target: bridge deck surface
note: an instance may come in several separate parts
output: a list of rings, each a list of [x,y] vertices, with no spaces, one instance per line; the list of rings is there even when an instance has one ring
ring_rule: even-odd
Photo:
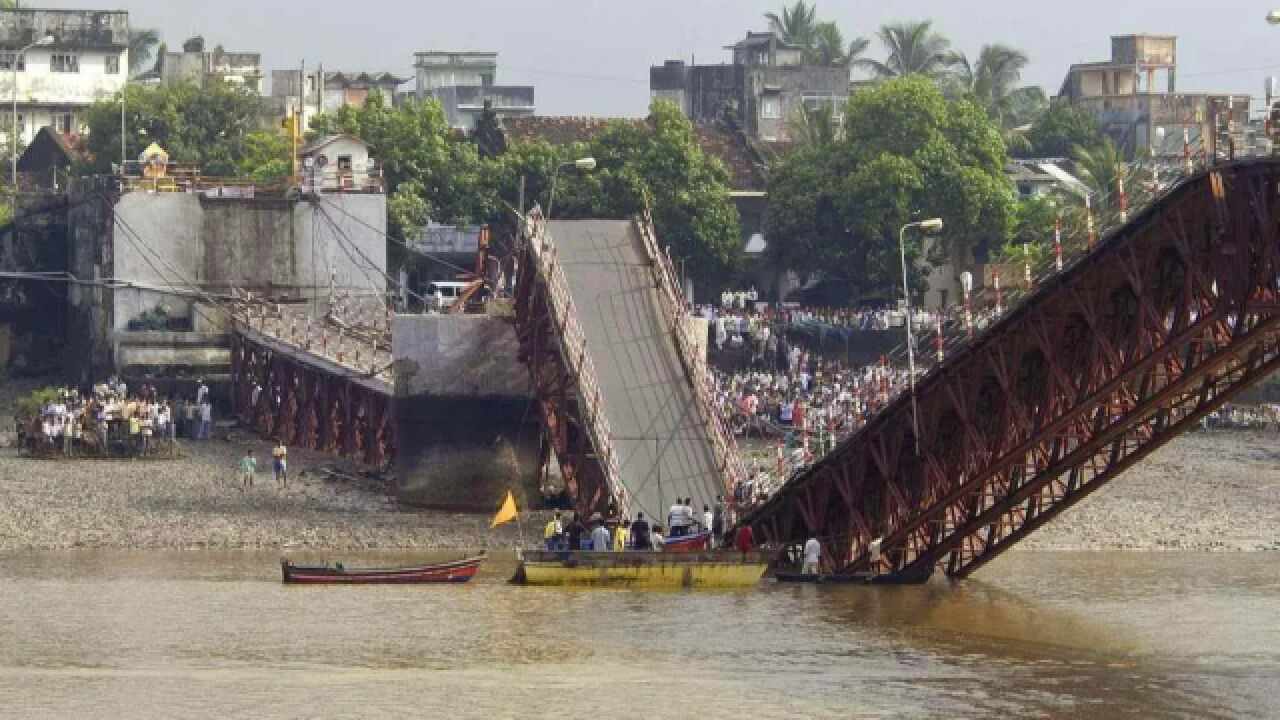
[[[666,524],[666,509],[677,496],[693,498],[695,509],[712,502],[722,490],[711,439],[701,417],[671,332],[663,315],[639,235],[631,221],[552,222],[549,228],[595,367],[618,461],[621,479],[630,494],[632,511],[640,510]]]

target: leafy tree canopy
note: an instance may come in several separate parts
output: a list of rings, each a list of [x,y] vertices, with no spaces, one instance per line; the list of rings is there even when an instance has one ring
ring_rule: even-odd
[[[209,82],[202,89],[190,84],[156,88],[128,85],[124,90],[126,133],[126,156],[135,160],[150,143],[156,142],[169,153],[173,162],[200,166],[205,174],[215,176],[236,176],[244,172],[246,159],[262,147],[249,139],[261,126],[264,107],[261,97],[241,87],[225,83]],[[106,173],[119,161],[121,128],[120,95],[112,99],[101,101],[91,106],[87,115],[89,130],[88,149],[92,157],[91,170]]]
[[[1103,143],[1103,135],[1092,113],[1085,109],[1062,102],[1054,102],[1036,118],[1027,133],[1028,148],[1025,152],[1025,157],[1069,157],[1077,146],[1090,150],[1098,149]]]
[[[864,292],[888,296],[899,283],[898,230],[906,223],[930,217],[943,217],[947,229],[937,245],[942,253],[925,259],[919,239],[910,239],[908,252],[915,278],[912,287],[921,288],[928,263],[939,263],[945,254],[960,263],[968,263],[979,248],[1001,242],[1009,235],[1014,199],[1003,170],[1007,153],[999,130],[983,108],[964,98],[949,103],[931,79],[915,76],[888,81],[854,94],[846,104],[844,135],[833,143],[801,149],[773,170],[770,185],[770,206],[766,224],[771,259],[783,268],[803,273],[822,272],[861,280]]]

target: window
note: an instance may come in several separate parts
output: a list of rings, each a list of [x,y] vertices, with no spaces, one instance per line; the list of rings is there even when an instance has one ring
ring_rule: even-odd
[[[74,124],[74,115],[70,112],[55,112],[50,114],[51,120],[50,125],[55,132],[65,134],[69,134],[73,132]]]
[[[105,59],[105,73],[113,75],[115,74],[119,74],[120,70],[120,57],[117,55],[108,55]]]
[[[60,73],[79,73],[79,56],[75,53],[59,53],[55,52],[51,56],[50,68],[51,72]]]
[[[781,105],[779,97],[764,97],[761,102],[761,117],[765,119],[777,119],[781,117]]]
[[[17,64],[16,70],[21,71],[25,71],[25,55],[19,56],[13,51],[0,52],[0,70],[13,72],[15,59]]]

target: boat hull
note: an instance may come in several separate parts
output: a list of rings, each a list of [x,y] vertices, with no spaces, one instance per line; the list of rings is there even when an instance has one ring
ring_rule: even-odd
[[[428,584],[465,583],[473,578],[484,561],[484,557],[475,557],[451,562],[426,565],[388,568],[342,568],[327,566],[295,565],[282,558],[282,579],[285,584],[325,585],[380,584]]]
[[[755,587],[767,569],[767,560],[761,554],[728,552],[681,553],[627,552],[615,553],[600,553],[590,552],[568,553],[540,552],[524,554],[515,580],[527,585],[649,588],[660,589],[693,588],[698,589]]]

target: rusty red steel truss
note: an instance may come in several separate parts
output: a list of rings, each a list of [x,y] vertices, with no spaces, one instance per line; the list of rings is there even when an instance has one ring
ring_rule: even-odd
[[[331,362],[308,357],[242,325],[232,336],[232,391],[239,423],[288,444],[326,452],[380,468],[393,460],[396,448],[392,392],[385,383]]]
[[[544,430],[541,463],[544,472],[553,451],[556,455],[569,497],[575,509],[582,514],[607,510],[609,500],[616,498],[616,464],[612,459],[607,429],[592,425],[601,421],[599,392],[595,389],[589,357],[580,332],[570,332],[574,323],[572,302],[556,264],[554,248],[545,237],[545,224],[539,212],[531,213],[518,239],[515,299],[516,324],[521,362],[529,368]]]
[[[921,581],[939,567],[950,577],[967,576],[1180,433],[1189,430],[1232,397],[1280,367],[1280,160],[1233,163],[1190,179],[1115,232],[1079,262],[1043,285],[1020,306],[917,383],[921,453],[916,453],[910,398],[905,394],[829,456],[795,478],[746,520],[762,538],[784,549],[813,536],[823,538],[824,566],[836,572],[871,572],[904,582]]]

